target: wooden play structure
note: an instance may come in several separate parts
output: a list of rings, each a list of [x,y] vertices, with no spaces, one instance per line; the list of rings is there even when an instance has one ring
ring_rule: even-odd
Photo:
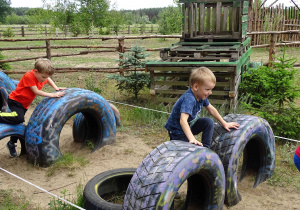
[[[248,8],[252,6],[252,1],[246,0],[179,0],[182,5],[183,22],[182,31],[182,37],[179,42],[174,44],[170,47],[163,49],[160,53],[161,60],[147,63],[145,68],[150,72],[151,80],[151,85],[150,92],[158,102],[173,103],[188,89],[189,74],[192,68],[204,66],[210,68],[217,77],[217,83],[210,98],[210,102],[214,105],[219,105],[224,104],[228,107],[233,106],[237,103],[238,93],[238,87],[241,80],[241,74],[246,71],[250,63],[250,56],[251,52],[250,43],[250,38],[246,37],[247,32]]]

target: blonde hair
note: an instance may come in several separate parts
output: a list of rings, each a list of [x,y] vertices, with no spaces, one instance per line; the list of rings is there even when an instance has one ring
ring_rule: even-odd
[[[35,63],[35,69],[40,73],[44,73],[51,76],[52,75],[54,74],[54,68],[52,62],[48,59],[38,59]]]
[[[216,78],[212,71],[209,68],[205,67],[200,67],[192,70],[190,76],[190,80],[189,80],[191,88],[195,83],[202,85],[205,81],[209,81],[215,84],[216,84]]]

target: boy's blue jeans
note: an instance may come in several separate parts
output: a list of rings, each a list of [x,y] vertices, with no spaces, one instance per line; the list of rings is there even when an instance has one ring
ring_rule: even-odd
[[[214,127],[214,121],[210,118],[199,118],[191,128],[193,135],[198,135],[201,131],[202,133],[202,143],[204,147],[210,148],[212,138]],[[170,139],[171,140],[180,140],[184,141],[189,142],[189,141],[185,134],[181,135],[175,135],[170,131],[168,131]]]
[[[294,161],[295,165],[299,171],[300,173],[300,159],[295,153],[294,156]]]

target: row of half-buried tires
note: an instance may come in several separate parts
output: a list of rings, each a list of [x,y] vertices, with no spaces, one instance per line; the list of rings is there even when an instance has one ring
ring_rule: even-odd
[[[24,146],[22,143],[21,153],[23,154],[26,146],[27,155],[28,159],[35,164],[46,167],[52,164],[62,155],[59,146],[59,140],[60,134],[65,123],[74,115],[76,114],[73,125],[73,133],[74,141],[86,144],[88,140],[94,143],[94,151],[107,144],[111,144],[115,141],[116,133],[116,126],[121,124],[120,115],[118,110],[114,105],[110,104],[101,96],[91,91],[77,88],[67,88],[65,92],[64,96],[60,98],[45,98],[37,105],[32,114],[27,125],[21,124],[17,125],[5,124],[0,124],[0,140],[9,136],[16,136],[26,141]],[[16,87],[17,81],[13,81],[5,74],[0,71],[0,110],[3,112],[10,112],[7,103],[8,96]]]
[[[219,124],[216,124],[214,131],[212,144],[210,149],[205,148],[184,142],[174,140],[163,143],[153,150],[142,162],[137,169],[117,169],[98,174],[86,184],[83,195],[85,209],[111,209],[115,210],[120,209],[178,209],[174,204],[174,198],[180,187],[187,181],[187,189],[184,203],[179,209],[222,209],[224,201],[227,206],[236,205],[241,199],[237,186],[238,169],[240,168],[239,181],[242,180],[247,170],[253,170],[257,172],[253,188],[273,175],[275,164],[275,142],[274,135],[269,125],[264,119],[246,115],[231,114],[224,117],[225,121],[237,121],[240,125],[239,129],[228,132]],[[106,201],[105,197],[111,194],[122,193],[122,191],[126,191],[123,204],[118,204]]]
[[[239,129],[227,132],[220,125],[216,125],[211,150],[179,141],[170,141],[158,146],[146,157],[136,171],[132,169],[124,174],[123,170],[119,171],[106,172],[107,176],[99,175],[93,178],[86,186],[84,192],[85,205],[87,209],[122,209],[122,205],[113,204],[105,201],[102,196],[112,191],[120,189],[127,189],[124,199],[123,209],[172,209],[175,195],[183,183],[187,180],[188,186],[184,209],[221,209],[224,202],[229,206],[233,206],[241,200],[237,187],[237,174],[240,156],[243,155],[242,173],[240,179],[244,176],[246,169],[251,168],[257,170],[257,175],[254,187],[272,175],[275,165],[275,149],[274,136],[270,127],[266,121],[257,117],[242,115],[227,115],[224,120],[231,121],[236,121],[241,125]],[[117,121],[113,110],[102,97],[90,91],[75,88],[66,90],[65,96],[59,99],[51,98],[46,98],[37,106],[32,115],[27,126],[0,126],[1,139],[10,135],[16,135],[20,137],[24,133],[29,159],[43,166],[50,165],[61,155],[58,142],[61,129],[67,120],[76,113],[82,113],[76,115],[73,126],[74,141],[84,142],[88,139],[95,139],[96,149],[115,140],[115,125]],[[12,81],[0,74],[0,87],[4,87],[0,92],[3,99],[0,106],[5,107],[5,97],[15,88]]]

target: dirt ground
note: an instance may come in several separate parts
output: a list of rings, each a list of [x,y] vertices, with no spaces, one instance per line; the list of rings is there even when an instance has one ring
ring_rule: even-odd
[[[81,145],[73,142],[72,133],[72,122],[68,121],[62,131],[60,138],[60,148],[63,154],[68,152],[85,157],[89,162],[86,166],[77,168],[72,171],[68,170],[64,170],[56,171],[54,175],[50,176],[46,175],[49,169],[45,168],[35,167],[26,160],[26,156],[22,156],[17,158],[10,158],[5,145],[9,138],[2,139],[0,142],[0,167],[56,195],[63,196],[61,191],[66,189],[68,194],[76,195],[76,186],[81,183],[84,186],[92,178],[100,173],[111,169],[120,168],[126,168],[137,167],[148,153],[153,149],[147,145],[142,139],[132,135],[126,131],[117,132],[117,136],[116,143],[112,145],[108,145],[91,154],[88,148],[83,149],[79,149]],[[276,209],[283,209],[287,210],[300,208],[300,193],[291,188],[273,187],[264,183],[260,184],[256,189],[251,188],[254,182],[252,178],[246,177],[238,186],[243,200],[235,206],[228,208],[224,205],[224,209],[228,209],[237,210],[241,209],[245,210]],[[0,170],[0,189],[14,189],[13,193],[19,193],[25,195],[31,202],[31,204],[36,204],[41,209],[45,209],[49,208],[49,203],[52,197],[38,189]],[[33,109],[29,109],[26,115],[27,122]]]

